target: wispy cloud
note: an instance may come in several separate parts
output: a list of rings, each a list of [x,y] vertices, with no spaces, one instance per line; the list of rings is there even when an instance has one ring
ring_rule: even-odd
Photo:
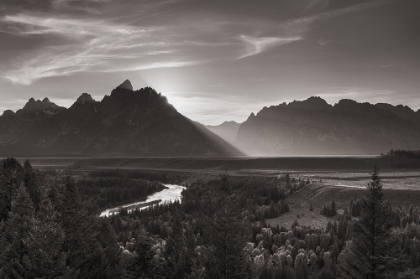
[[[100,10],[93,8],[88,5],[93,4],[100,4],[105,2],[112,1],[113,0],[52,0],[51,3],[53,8],[56,9],[72,9],[78,11],[82,11],[94,14],[100,14]]]
[[[0,21],[6,24],[3,28],[6,32],[8,29],[10,33],[20,35],[42,35],[55,34],[71,38],[78,38],[80,39],[88,37],[99,37],[106,34],[123,35],[134,35],[139,32],[144,32],[147,30],[137,30],[134,28],[129,26],[114,24],[110,24],[105,21],[97,20],[85,20],[62,17],[45,17],[37,15],[23,14],[18,14],[16,15],[8,15],[3,17]]]
[[[140,1],[122,0],[51,0],[51,5],[54,10],[61,11],[67,11],[84,12],[95,15],[99,15],[103,13],[103,11],[101,8],[109,6],[113,7],[115,9],[125,8],[126,4],[137,11],[131,16],[143,19],[152,17],[162,12],[161,8],[165,6],[179,2],[184,0],[144,0]],[[103,9],[109,12],[109,9]],[[127,13],[123,16],[127,17]]]
[[[328,0],[307,0],[306,3],[306,4],[303,10],[306,12],[316,9],[323,9],[327,8],[330,1]]]
[[[322,47],[328,46],[328,45],[332,43],[332,40],[330,40],[321,38],[318,40],[318,44]]]
[[[362,3],[354,5],[344,8],[320,13],[310,16],[284,21],[282,24],[283,26],[300,24],[305,23],[311,23],[315,21],[326,19],[338,16],[349,13],[367,10],[373,8],[392,2],[399,1],[397,0],[373,0]]]
[[[351,13],[359,12],[375,8],[399,0],[372,0],[366,2],[349,6],[349,7],[317,13],[313,15],[309,16],[305,16],[283,21],[278,25],[279,33],[285,34],[289,36],[299,36],[304,37],[310,31],[311,27],[315,22],[332,18]],[[316,6],[319,5],[325,5],[326,1],[320,1],[314,0],[313,5],[309,5],[306,9],[312,9],[314,4]],[[328,40],[320,39],[318,42],[320,46],[324,46],[330,43],[332,41]]]
[[[15,84],[28,85],[43,78],[86,72],[110,72],[135,71],[159,68],[182,67],[204,63],[211,60],[230,58],[241,59],[261,54],[280,46],[304,39],[310,24],[315,21],[351,12],[372,8],[394,0],[376,0],[342,9],[282,22],[278,24],[244,24],[240,22],[220,21],[210,17],[206,20],[186,18],[172,25],[167,21],[163,24],[155,26],[149,22],[139,25],[138,20],[162,12],[162,7],[183,0],[145,1],[85,0],[49,0],[53,5],[54,13],[39,12],[35,13],[25,12],[0,17],[0,33],[8,33],[19,37],[43,39],[45,44],[34,46],[31,51],[26,50],[10,62],[12,67],[0,74],[3,78]],[[98,16],[94,15],[85,17],[78,13],[61,13],[61,10],[70,10],[85,7],[91,8],[104,4],[109,5],[103,10],[110,14]],[[323,0],[313,0],[308,7],[312,9],[323,5]],[[119,10],[122,6],[131,10],[118,11],[117,16],[108,12],[114,8]],[[237,34],[256,34],[275,34],[268,36],[254,36]],[[256,26],[264,26],[269,30],[255,30]],[[319,41],[321,45],[328,44],[328,41]],[[210,52],[210,47],[216,51]]]
[[[349,13],[367,10],[397,0],[373,0],[365,3],[353,5],[349,7],[341,9],[318,13],[314,15],[310,16],[295,18],[290,20],[282,21],[280,25],[276,25],[277,30],[270,30],[280,35],[269,37],[256,37],[241,35],[239,38],[245,45],[246,52],[236,59],[241,59],[247,57],[257,55],[273,48],[279,46],[294,42],[299,40],[303,40],[308,31],[310,30],[311,24],[317,21],[339,16]],[[326,8],[327,1],[319,0],[314,0],[309,2],[305,9],[306,10],[310,10],[316,7],[321,7]],[[332,42],[331,40],[321,39],[318,42],[319,45],[324,47]]]
[[[115,68],[109,71],[105,69],[101,72],[119,72],[136,71],[152,69],[167,68],[177,68],[182,67],[191,66],[203,63],[206,61],[166,61],[164,62],[159,62],[141,65],[138,66],[128,67],[123,66],[122,68]]]
[[[172,40],[170,35],[165,32],[165,28],[157,27],[142,28],[110,22],[103,20],[88,20],[50,17],[46,18],[40,16],[22,14],[2,17],[1,22],[9,24],[8,30],[14,34],[24,36],[42,35],[57,36],[68,42],[62,45],[45,47],[39,50],[21,57],[19,61],[14,62],[17,69],[5,73],[3,77],[16,84],[28,85],[41,78],[73,74],[79,72],[108,72],[135,71],[148,69],[189,66],[202,62],[192,60],[177,53],[175,47],[179,47],[179,43]]]
[[[241,59],[247,57],[254,56],[269,50],[275,47],[283,45],[303,39],[299,36],[283,38],[281,37],[254,37],[243,35],[239,39],[245,43],[246,52],[236,59]]]

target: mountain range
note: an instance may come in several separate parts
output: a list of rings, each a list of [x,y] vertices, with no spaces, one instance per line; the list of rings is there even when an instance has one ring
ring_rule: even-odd
[[[130,81],[126,80],[100,101],[95,101],[88,93],[83,93],[70,108],[66,108],[56,105],[47,98],[40,100],[30,99],[23,108],[15,112],[6,110],[0,118],[0,155],[27,156],[47,155],[52,156],[150,157],[194,157],[257,156],[330,155],[375,155],[387,152],[392,149],[420,150],[420,111],[415,111],[406,106],[395,106],[384,103],[375,104],[361,103],[351,100],[342,100],[332,106],[320,97],[312,97],[303,101],[297,101],[264,108],[256,114],[252,113],[244,123],[228,121],[216,126],[205,125],[192,121],[180,113],[159,93],[149,87],[134,90]]]
[[[248,155],[261,156],[308,155],[376,155],[387,152],[392,149],[405,149],[416,150],[420,149],[420,111],[415,112],[408,107],[383,104],[358,103],[352,100],[342,100],[332,106],[320,97],[312,97],[304,101],[295,101],[288,104],[284,103],[277,106],[266,107],[256,114],[251,114],[245,122],[240,125],[234,143],[242,150],[246,150]]]
[[[88,93],[83,93],[69,109],[60,107],[46,99],[37,101],[30,99],[23,109],[16,111],[5,111],[0,118],[0,155],[23,155],[27,156],[44,155],[59,156],[69,155],[76,156],[81,155],[85,156],[172,157],[203,156],[238,156],[243,154],[235,148],[216,135],[181,114],[169,103],[165,97],[148,87],[134,91],[130,81],[126,80],[100,101],[95,101]]]

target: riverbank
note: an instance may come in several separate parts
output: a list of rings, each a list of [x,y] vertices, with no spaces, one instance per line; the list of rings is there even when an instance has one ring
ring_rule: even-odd
[[[185,188],[184,186],[169,184],[163,184],[166,188],[162,190],[147,197],[145,201],[130,203],[120,206],[112,208],[107,209],[101,212],[100,217],[107,217],[110,215],[119,213],[120,209],[125,209],[129,212],[136,210],[142,210],[156,204],[173,202],[177,200],[181,201],[181,197],[182,197],[181,193]]]

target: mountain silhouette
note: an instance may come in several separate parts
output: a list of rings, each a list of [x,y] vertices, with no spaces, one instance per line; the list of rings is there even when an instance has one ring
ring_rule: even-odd
[[[312,97],[304,101],[295,101],[288,104],[284,103],[277,106],[266,107],[256,114],[252,113],[246,121],[241,124],[234,143],[242,150],[246,150],[248,155],[261,156],[308,155],[340,155],[377,154],[385,153],[392,149],[401,149],[420,150],[420,138],[419,111],[415,112],[407,107],[380,104],[374,105],[367,103],[361,103],[351,100],[342,100],[334,105],[330,105],[324,100],[318,97]]]
[[[23,109],[15,113],[7,111],[0,118],[0,155],[77,155],[89,156],[160,157],[215,156],[235,156],[243,154],[216,135],[210,132],[181,114],[170,104],[165,97],[148,87],[134,91],[130,81],[126,80],[100,101],[95,101],[88,93],[83,93],[70,108],[60,108],[46,99],[42,101],[29,100]]]

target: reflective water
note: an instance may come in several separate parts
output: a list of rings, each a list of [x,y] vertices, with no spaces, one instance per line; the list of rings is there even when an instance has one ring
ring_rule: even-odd
[[[135,209],[140,209],[140,210],[150,207],[151,203],[155,204],[167,202],[172,202],[176,200],[180,200],[182,190],[186,187],[182,186],[169,184],[164,184],[167,188],[159,192],[153,194],[147,197],[148,198],[144,201],[131,203],[117,207],[104,210],[100,215],[102,217],[106,217],[110,215],[118,213],[121,208],[127,208],[129,212]]]

